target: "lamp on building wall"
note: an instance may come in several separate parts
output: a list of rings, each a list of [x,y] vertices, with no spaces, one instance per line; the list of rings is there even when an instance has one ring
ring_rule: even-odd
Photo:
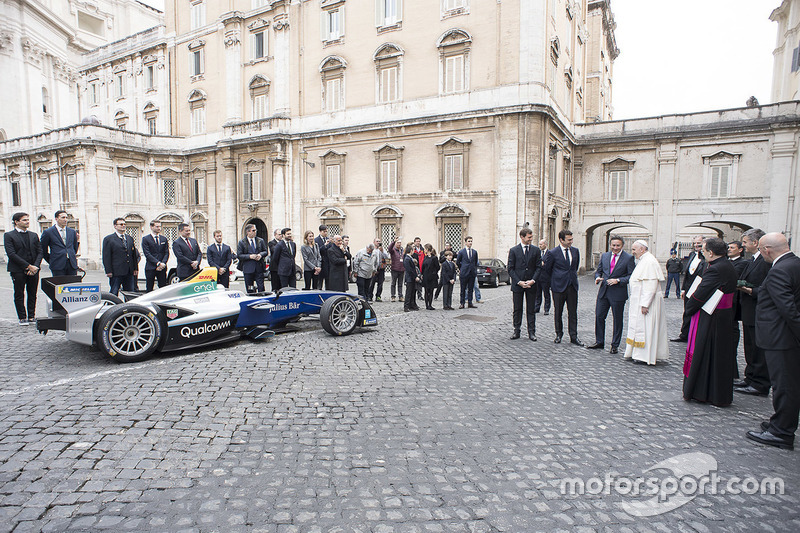
[[[304,163],[310,166],[311,169],[315,168],[315,164],[312,162],[307,161],[307,159],[308,153],[304,150],[300,152],[300,154],[301,158]]]

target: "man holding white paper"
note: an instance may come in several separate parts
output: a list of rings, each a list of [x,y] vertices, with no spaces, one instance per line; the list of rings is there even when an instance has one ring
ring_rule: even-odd
[[[666,316],[663,311],[663,296],[660,284],[665,278],[660,265],[656,258],[648,250],[647,241],[637,240],[632,244],[632,252],[638,263],[629,278],[630,302],[625,358],[653,365],[658,361],[668,360],[669,351],[667,336]]]
[[[684,311],[681,330],[679,336],[670,340],[674,342],[686,342],[688,338],[691,319],[691,314],[686,312],[686,305],[688,298],[687,294],[691,288],[693,283],[698,276],[701,276],[706,266],[705,258],[702,252],[703,239],[702,236],[697,235],[692,238],[694,251],[689,254],[687,260],[683,278],[681,296],[684,300]]]
[[[687,291],[685,310],[691,317],[684,367],[683,399],[710,403],[720,407],[730,405],[733,399],[733,379],[736,350],[733,336],[735,316],[733,300],[737,285],[736,270],[727,258],[727,246],[720,238],[706,238],[701,247],[708,265],[694,291]]]

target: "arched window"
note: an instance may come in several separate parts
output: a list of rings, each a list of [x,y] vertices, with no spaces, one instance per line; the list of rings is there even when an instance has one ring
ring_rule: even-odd
[[[322,209],[319,216],[320,222],[328,227],[328,236],[342,235],[344,230],[344,225],[346,217],[345,213],[341,209],[332,207]]]
[[[451,29],[444,33],[436,43],[440,53],[440,94],[447,94],[465,92],[469,90],[469,56],[472,40],[471,36],[465,30]]]
[[[206,104],[207,98],[206,93],[198,89],[194,89],[190,94],[188,100],[191,118],[191,135],[202,134],[206,132]]]
[[[455,253],[463,247],[463,239],[468,233],[468,228],[469,214],[464,207],[457,204],[445,204],[440,207],[434,212],[439,238],[439,249],[444,249],[446,244],[450,244]]]
[[[46,87],[42,87],[42,108],[43,114],[48,115],[50,112],[50,108],[49,95],[48,91]]]
[[[345,92],[344,75],[347,63],[344,59],[338,56],[329,56],[320,64],[320,70],[322,85],[322,107],[325,112],[332,112],[342,110],[345,106]]]
[[[270,81],[265,77],[261,75],[255,75],[249,83],[249,87],[252,109],[252,120],[259,120],[269,117],[269,93]]]

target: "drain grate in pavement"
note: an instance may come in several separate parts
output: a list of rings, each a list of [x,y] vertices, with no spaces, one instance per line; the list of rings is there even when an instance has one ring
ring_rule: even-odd
[[[493,317],[476,315],[472,315],[462,314],[464,315],[459,315],[455,317],[456,319],[469,320],[479,322],[488,322],[493,321],[497,318]]]

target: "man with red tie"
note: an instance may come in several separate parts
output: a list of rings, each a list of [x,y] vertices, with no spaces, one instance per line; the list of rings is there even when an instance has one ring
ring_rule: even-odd
[[[597,296],[596,306],[595,343],[586,347],[590,349],[604,349],[606,319],[610,308],[613,318],[613,332],[610,353],[616,355],[622,337],[623,321],[625,304],[628,299],[628,285],[629,279],[635,267],[634,257],[622,250],[625,241],[618,235],[612,235],[609,242],[610,250],[602,255],[595,273],[595,283],[600,285]]]
[[[196,240],[190,237],[191,230],[188,223],[182,223],[178,225],[179,236],[173,243],[173,249],[177,262],[177,267],[176,272],[180,280],[185,279],[199,269],[202,259],[202,253]]]

